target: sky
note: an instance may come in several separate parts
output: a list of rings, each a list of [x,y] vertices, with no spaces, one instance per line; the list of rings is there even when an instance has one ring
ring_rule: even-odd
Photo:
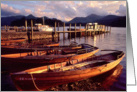
[[[27,15],[31,14],[37,17],[48,16],[46,17],[52,18],[56,18],[65,21],[69,21],[76,17],[85,17],[91,14],[102,15],[100,16],[111,15],[126,16],[126,1],[1,1],[1,16],[3,17],[8,16],[23,15],[27,16]]]

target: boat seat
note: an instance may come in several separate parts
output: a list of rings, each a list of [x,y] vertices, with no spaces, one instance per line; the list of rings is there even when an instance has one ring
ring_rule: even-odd
[[[72,54],[77,53],[77,50],[75,49],[65,49],[67,50],[63,50],[63,54]]]

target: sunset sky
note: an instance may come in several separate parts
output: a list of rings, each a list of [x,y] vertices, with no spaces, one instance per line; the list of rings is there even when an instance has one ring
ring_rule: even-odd
[[[91,14],[94,14],[101,15],[101,16],[113,14],[114,15],[125,16],[126,14],[126,1],[1,1],[1,15],[2,17],[6,16],[21,15],[27,15],[32,14],[37,17],[48,16],[46,17],[52,18],[56,18],[65,21],[69,21],[75,17],[85,17]]]

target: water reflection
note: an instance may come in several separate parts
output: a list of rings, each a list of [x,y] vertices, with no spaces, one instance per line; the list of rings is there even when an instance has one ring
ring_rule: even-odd
[[[98,37],[94,36],[94,46],[96,46],[96,42],[97,38]]]
[[[122,28],[112,27],[111,32],[112,33],[107,33],[93,36],[83,37],[75,38],[75,41],[79,44],[84,43],[92,45],[99,47],[100,50],[105,49],[119,50],[124,51],[125,54],[126,52],[126,28]],[[124,57],[122,61],[119,63],[123,66],[122,73],[121,72],[120,76],[118,76],[118,81],[114,81],[114,83],[112,85],[110,90],[126,90],[126,57]],[[71,44],[69,43],[71,42],[67,39],[66,39],[64,44],[67,45]],[[58,42],[61,44],[59,45],[63,45],[62,41]],[[74,37],[73,39],[70,40],[73,41],[74,41]],[[95,54],[97,55],[101,54],[100,53]],[[105,54],[103,53],[105,52],[101,53],[102,54]]]

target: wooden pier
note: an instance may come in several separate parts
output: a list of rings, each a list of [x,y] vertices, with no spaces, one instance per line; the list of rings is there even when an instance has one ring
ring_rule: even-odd
[[[76,37],[87,36],[92,36],[100,34],[105,33],[111,32],[111,28],[112,27],[103,25],[99,25],[96,23],[87,23],[82,30],[81,26],[82,28],[81,24],[79,25],[78,26],[75,22],[75,24],[72,29],[72,25],[70,24],[68,29],[66,31],[65,28],[66,27],[64,22],[63,26],[63,30],[61,32],[59,29],[60,26],[58,25],[60,24],[55,22],[54,31],[50,32],[42,32],[46,34],[51,34],[52,36],[52,41],[54,41],[57,36],[59,38],[57,38],[59,42],[60,38],[60,34],[62,33],[63,35],[63,39],[65,39],[65,33],[69,34],[68,35],[68,39],[69,37],[70,39],[75,37],[76,39]],[[33,34],[36,32],[34,30],[37,28],[33,27],[33,22],[31,19],[31,27],[28,27],[27,24],[27,20],[25,21],[25,25],[24,27],[20,27],[14,26],[15,27],[11,26],[13,27],[9,26],[5,26],[1,27],[4,28],[0,30],[2,30],[1,33],[4,32],[26,32],[26,34],[29,30],[31,33],[31,37],[32,41],[34,37],[33,38]],[[80,28],[77,28],[78,27]]]

